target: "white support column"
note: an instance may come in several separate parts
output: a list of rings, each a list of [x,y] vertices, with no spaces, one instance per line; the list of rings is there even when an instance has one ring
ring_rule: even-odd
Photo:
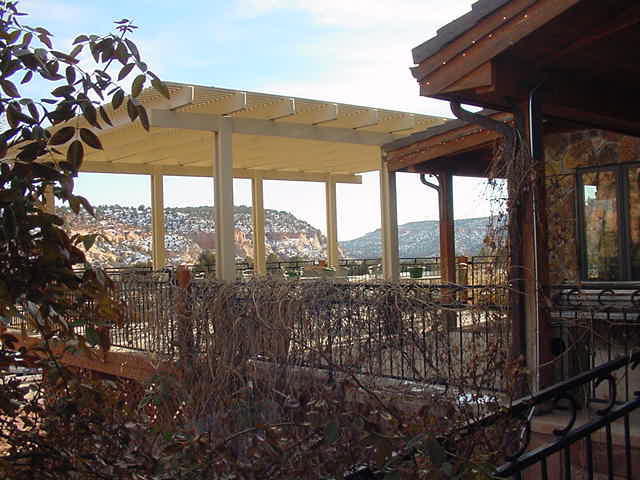
[[[54,195],[53,186],[50,185],[45,188],[45,201],[44,208],[45,212],[52,214],[55,214],[55,199]]]
[[[384,277],[386,281],[399,281],[399,248],[398,235],[397,212],[396,177],[395,172],[390,172],[384,158],[384,153],[381,154],[380,177],[380,194],[383,254],[382,257]]]
[[[220,120],[220,127],[216,135],[214,171],[216,230],[216,273],[219,280],[233,282],[236,276],[235,264],[234,224],[233,209],[233,167],[232,144],[232,118],[223,116]]]
[[[166,262],[165,241],[165,227],[164,208],[163,185],[163,176],[159,174],[151,174],[151,202],[152,224],[152,264],[154,270],[159,270],[163,268]]]
[[[258,275],[266,275],[266,257],[265,234],[265,215],[264,208],[263,179],[260,177],[255,177],[251,179],[252,183],[252,214],[253,232],[254,254],[254,272]]]
[[[326,196],[325,194],[326,214],[327,236],[327,262],[329,266],[337,267],[339,262],[339,258],[337,234],[337,216],[336,193],[336,183],[334,179],[330,178],[325,184]]]

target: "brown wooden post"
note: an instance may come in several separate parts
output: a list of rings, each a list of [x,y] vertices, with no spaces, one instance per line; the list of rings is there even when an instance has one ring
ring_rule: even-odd
[[[441,283],[445,284],[456,284],[456,278],[455,233],[454,226],[453,193],[453,176],[450,172],[442,171],[437,174],[439,185],[438,195],[439,205],[440,256]],[[457,328],[457,322],[456,313],[452,311],[443,312],[445,317],[447,326],[449,330],[453,330]],[[446,304],[452,303],[456,300],[453,289],[447,287],[443,292],[442,301]]]
[[[520,357],[526,362],[527,345],[526,340],[526,318],[524,306],[525,291],[524,280],[524,272],[522,256],[523,248],[523,228],[524,222],[523,195],[518,190],[513,181],[509,179],[508,186],[509,203],[511,207],[509,214],[508,225],[510,260],[509,278],[511,323],[511,355],[514,360]]]
[[[519,257],[522,299],[520,308],[525,320],[524,341],[527,353],[527,363],[532,370],[537,370],[537,374],[532,377],[534,391],[553,384],[553,367],[550,363],[553,359],[551,348],[552,332],[546,310],[545,293],[548,289],[549,279],[546,216],[546,190],[544,156],[543,151],[538,148],[531,149],[531,132],[541,136],[541,119],[536,111],[531,115],[529,101],[521,105],[523,136],[529,143],[522,146],[530,155],[525,156],[522,175],[527,175],[530,180],[524,185],[524,191],[519,192],[519,202],[515,228],[520,227],[521,233]],[[532,122],[538,123],[532,129]]]
[[[456,267],[455,244],[454,216],[453,203],[453,186],[452,182],[453,176],[450,172],[440,172],[437,176],[440,188],[439,193],[439,212],[440,220],[439,224],[440,234],[440,251],[441,273],[441,280],[445,283],[456,283]]]
[[[176,272],[176,280],[178,287],[178,293],[176,303],[176,320],[177,326],[176,336],[178,347],[180,369],[185,375],[189,375],[192,369],[194,349],[193,320],[188,302],[189,292],[192,278],[191,272],[183,266],[179,266]]]

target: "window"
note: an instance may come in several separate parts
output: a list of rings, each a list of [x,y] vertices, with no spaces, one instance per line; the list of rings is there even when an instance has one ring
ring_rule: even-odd
[[[628,164],[609,167],[602,167],[578,170],[578,216],[582,256],[582,279],[590,281],[611,281],[640,280],[640,164]]]

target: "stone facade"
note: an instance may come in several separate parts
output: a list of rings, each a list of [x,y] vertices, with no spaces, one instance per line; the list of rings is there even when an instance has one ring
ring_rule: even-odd
[[[580,281],[580,246],[577,228],[577,209],[576,168],[612,165],[640,161],[640,139],[611,132],[593,129],[562,133],[553,133],[545,135],[544,142],[545,146],[547,202],[548,242],[550,281],[553,284],[568,282],[572,283]]]

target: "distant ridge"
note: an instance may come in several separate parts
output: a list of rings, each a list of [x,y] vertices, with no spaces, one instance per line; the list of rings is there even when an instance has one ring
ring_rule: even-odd
[[[134,207],[115,205],[101,205],[95,207],[96,219],[85,213],[76,216],[67,208],[61,208],[57,211],[63,216],[67,229],[74,233],[100,233],[109,240],[98,239],[88,255],[90,261],[103,266],[117,266],[148,263],[151,257],[151,209],[145,206]],[[209,206],[165,208],[165,240],[168,262],[191,264],[196,263],[202,250],[215,250],[215,223],[213,207]],[[274,254],[282,260],[294,258],[314,260],[326,257],[326,239],[319,229],[285,211],[265,209],[265,223],[267,254]],[[437,221],[410,222],[399,226],[400,257],[439,257],[439,230]],[[480,253],[487,230],[489,217],[459,220],[455,222],[457,255],[476,255]],[[241,260],[253,256],[253,241],[251,207],[237,205],[234,209],[236,259]],[[341,255],[345,258],[380,258],[382,253],[381,231],[378,229],[356,239],[340,242]]]
[[[95,219],[84,212],[77,216],[67,208],[59,208],[58,213],[64,218],[67,229],[74,233],[100,233],[109,241],[98,239],[88,254],[89,261],[104,266],[118,266],[147,263],[151,260],[151,208],[143,205],[138,207],[114,205],[95,206],[96,215]],[[197,207],[165,208],[165,243],[168,262],[175,264],[194,264],[203,250],[215,250],[215,218],[213,206],[199,206]],[[285,211],[265,209],[266,254],[274,254],[281,259],[299,258],[312,259],[324,259],[326,248],[326,238],[317,228]],[[253,237],[251,215],[251,208],[246,206],[234,206],[234,235],[237,261],[253,256]]]
[[[408,258],[415,257],[428,257],[439,256],[439,222],[435,220],[412,222],[398,226],[399,246],[400,257]],[[489,217],[455,220],[455,228],[456,250],[457,255],[478,255],[483,247],[490,219]],[[382,254],[381,230],[377,229],[353,240],[339,242],[346,258],[379,258]]]

